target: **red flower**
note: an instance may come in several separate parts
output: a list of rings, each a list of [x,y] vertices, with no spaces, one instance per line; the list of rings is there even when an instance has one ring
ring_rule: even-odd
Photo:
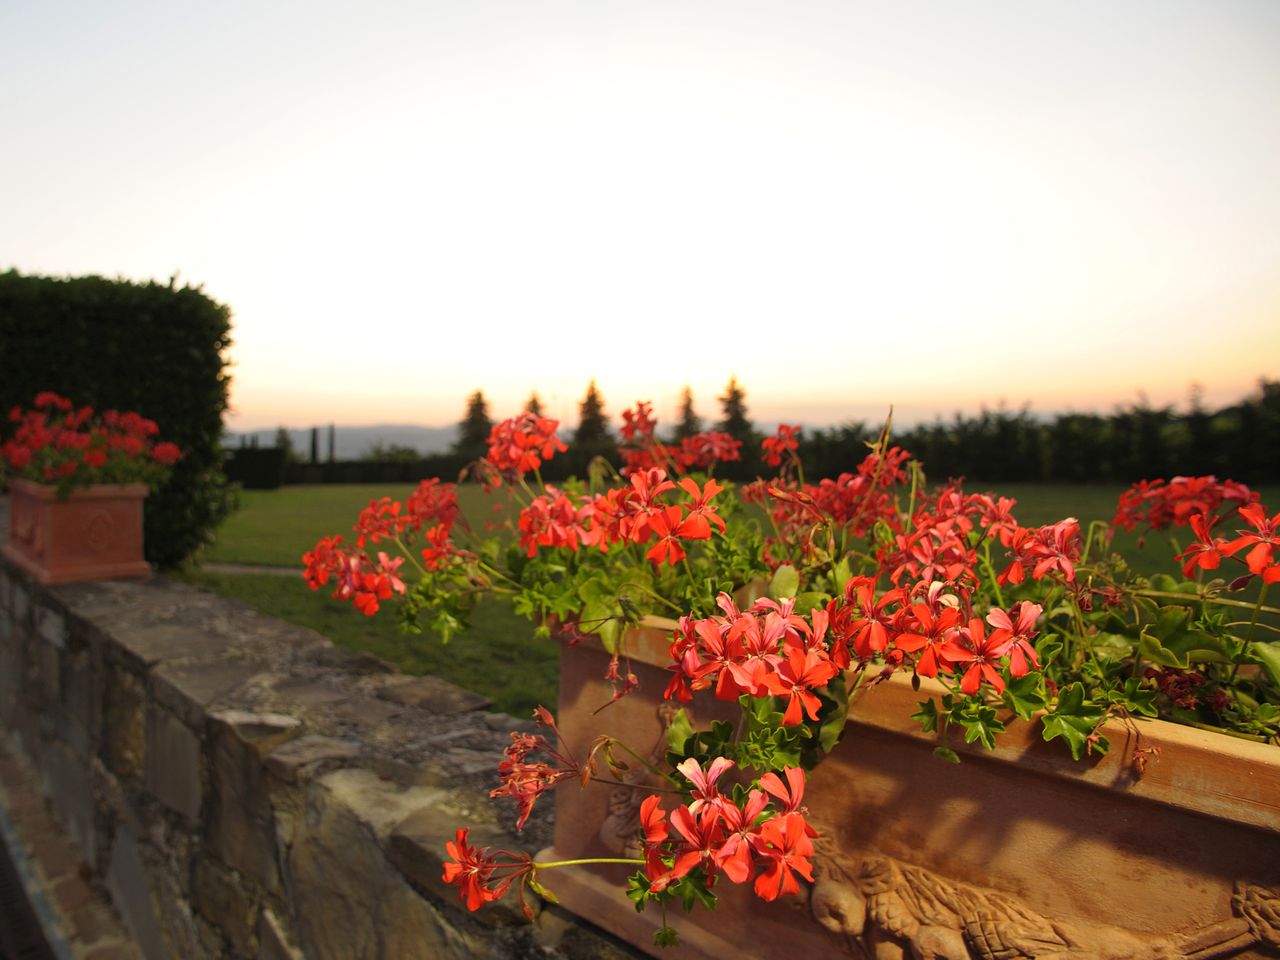
[[[1251,547],[1246,557],[1246,563],[1251,573],[1262,576],[1264,583],[1269,584],[1280,580],[1280,563],[1276,562],[1275,555],[1280,546],[1280,512],[1268,520],[1265,510],[1260,503],[1252,503],[1239,508],[1240,515],[1252,525],[1256,532],[1237,531],[1243,535],[1223,547],[1222,552],[1232,556],[1246,547]]]
[[[764,683],[770,693],[779,696],[788,696],[788,702],[782,721],[784,726],[797,726],[802,721],[801,710],[813,721],[817,720],[821,701],[812,691],[826,686],[828,681],[838,672],[838,668],[819,650],[805,650],[795,645],[786,644],[786,660],[777,667],[776,671],[764,677]]]
[[[648,525],[659,537],[658,541],[646,554],[647,559],[656,564],[661,564],[664,560],[673,566],[687,555],[680,541],[683,527],[681,508],[675,504],[658,509],[649,517]]]
[[[774,900],[783,894],[799,893],[799,884],[795,876],[797,872],[808,881],[813,882],[812,866],[808,858],[814,853],[809,828],[803,816],[797,813],[771,818],[760,827],[761,853],[768,858],[768,867],[755,879],[754,890],[764,900]]]
[[[990,683],[999,694],[1005,689],[1005,683],[997,668],[1000,659],[1013,643],[1009,631],[998,628],[987,638],[982,621],[976,617],[970,620],[967,631],[965,657],[957,663],[957,669],[967,665],[961,684],[961,690],[968,695],[976,694],[983,681]]]
[[[986,620],[990,625],[1009,634],[1010,672],[1013,677],[1023,677],[1029,670],[1028,659],[1035,670],[1040,668],[1037,654],[1030,641],[1034,638],[1037,632],[1036,625],[1043,610],[1043,606],[1027,601],[1022,601],[1015,605],[1008,613],[999,609],[991,609]]]
[[[689,512],[682,525],[682,536],[691,539],[709,539],[713,525],[724,535],[726,528],[724,520],[716,514],[716,508],[708,502],[724,489],[720,484],[710,477],[700,491],[693,478],[686,477],[681,479],[678,485],[693,498],[689,508]]]
[[[923,651],[917,659],[915,669],[920,676],[936,677],[939,670],[957,662],[966,656],[966,651],[957,641],[957,628],[963,618],[960,611],[953,607],[944,607],[936,615],[927,603],[920,602],[912,605],[910,614],[913,625],[905,627],[894,639],[894,647],[907,653]]]
[[[1185,577],[1191,578],[1197,568],[1205,570],[1215,569],[1220,565],[1226,541],[1211,535],[1211,530],[1217,519],[1201,514],[1193,514],[1188,521],[1196,539],[1176,558],[1183,561],[1182,569]]]
[[[476,911],[486,902],[500,899],[508,890],[515,873],[496,880],[492,877],[499,864],[497,857],[488,855],[488,848],[478,848],[468,844],[469,828],[459,828],[455,840],[446,843],[446,850],[452,862],[445,862],[442,878],[444,882],[457,885],[460,889],[459,894],[469,910]]]
[[[660,891],[676,879],[685,875],[698,866],[704,864],[708,867],[707,886],[712,885],[715,877],[715,856],[724,839],[719,810],[716,806],[705,806],[696,817],[687,807],[679,806],[670,814],[670,823],[681,836],[684,842],[670,869],[651,883],[651,890]]]
[[[156,445],[152,451],[152,455],[153,459],[160,463],[167,465],[175,464],[182,455],[180,448],[175,444],[170,442],[163,442]]]
[[[766,437],[762,442],[763,458],[765,464],[771,466],[777,466],[781,465],[784,455],[789,454],[795,455],[798,450],[797,435],[802,427],[795,425],[779,424],[775,437]]]
[[[640,821],[644,832],[645,874],[650,881],[654,881],[668,869],[662,858],[662,850],[669,837],[669,828],[665,818],[665,813],[660,807],[661,797],[653,793],[642,802],[640,810]]]
[[[567,448],[556,434],[559,422],[525,411],[517,417],[505,420],[493,426],[488,441],[489,447],[485,460],[499,471],[500,475],[510,478],[518,477],[527,472],[539,469],[543,462],[552,458],[556,452],[565,452]]]
[[[692,794],[693,802],[689,804],[689,812],[696,815],[702,807],[707,805],[718,806],[723,798],[716,786],[717,779],[735,765],[733,760],[723,757],[716,757],[705,772],[696,758],[687,758],[675,767],[693,784]]]

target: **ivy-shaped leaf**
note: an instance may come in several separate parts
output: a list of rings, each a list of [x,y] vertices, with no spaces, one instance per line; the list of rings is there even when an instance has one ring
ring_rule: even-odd
[[[963,728],[965,743],[980,741],[988,750],[995,749],[995,736],[1006,729],[1004,723],[998,719],[995,708],[981,702],[976,697],[963,699],[951,712],[949,721]]]
[[[768,589],[768,595],[775,599],[795,597],[799,589],[799,575],[795,568],[789,564],[785,564],[778,567],[771,580]]]
[[[1104,709],[1086,701],[1083,685],[1077,682],[1063,687],[1059,692],[1057,704],[1041,718],[1043,739],[1047,742],[1060,737],[1066,741],[1074,759],[1079,760],[1086,745],[1105,716]],[[1093,743],[1094,748],[1104,753],[1107,748],[1106,738],[1096,738]]]
[[[1046,708],[1047,700],[1042,673],[1032,671],[1021,677],[1009,679],[1003,697],[1004,705],[1022,719],[1030,721],[1035,713]]]

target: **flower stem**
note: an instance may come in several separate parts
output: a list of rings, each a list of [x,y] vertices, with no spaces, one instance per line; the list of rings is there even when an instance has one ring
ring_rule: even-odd
[[[579,865],[602,864],[621,864],[644,865],[645,860],[636,858],[582,858],[569,860],[540,862],[536,861],[532,864],[535,869],[547,869]]]
[[[615,738],[611,738],[613,743],[639,762],[651,772],[660,777],[664,780],[672,783],[676,782],[670,775],[664,772],[647,759],[639,754],[625,743]]]

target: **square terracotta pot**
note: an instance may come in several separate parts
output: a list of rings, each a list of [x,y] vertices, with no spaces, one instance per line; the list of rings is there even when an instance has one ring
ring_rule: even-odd
[[[797,896],[768,904],[722,877],[715,887],[722,900],[716,912],[668,913],[685,946],[663,951],[651,945],[660,916],[653,907],[638,915],[623,893],[629,867],[576,867],[548,871],[542,879],[568,909],[644,949],[666,958],[845,956],[886,960],[1152,960],[1279,957],[1280,953],[1280,748],[1160,721],[1113,722],[1104,731],[1113,744],[1109,755],[1078,764],[1060,743],[1043,743],[1038,726],[1011,719],[995,753],[922,732],[910,715],[935,686],[913,691],[909,676],[895,676],[857,696],[842,741],[810,775],[804,801],[821,835],[814,860],[816,883]],[[609,656],[591,639],[562,650],[558,724],[574,753],[582,757],[597,734],[609,733],[661,759],[664,725],[674,706],[663,701],[672,624],[655,623],[628,636],[625,647],[642,687],[599,713],[612,693],[602,678]],[[557,790],[555,843],[539,860],[615,855],[639,849],[638,807],[646,792],[593,782],[581,791],[569,784]],[[737,706],[699,695],[691,706],[695,727],[737,716]],[[1130,759],[1139,744],[1158,750],[1139,777]],[[941,741],[963,756],[958,766],[932,755]]]
[[[18,478],[9,480],[10,493],[8,543],[0,551],[3,555],[43,584],[56,584],[89,580],[147,576],[152,571],[143,558],[143,503],[149,491],[145,484],[97,485],[74,490],[64,500],[58,497],[53,487]]]

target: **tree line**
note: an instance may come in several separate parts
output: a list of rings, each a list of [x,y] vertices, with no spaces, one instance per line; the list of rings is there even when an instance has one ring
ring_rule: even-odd
[[[1106,413],[1064,413],[1036,416],[1028,408],[987,410],[893,431],[892,440],[922,461],[935,482],[954,476],[984,482],[1130,483],[1146,478],[1209,474],[1255,484],[1280,483],[1280,382],[1263,378],[1250,395],[1233,405],[1210,411],[1194,389],[1187,410],[1141,402]],[[734,376],[718,399],[721,419],[706,424],[695,412],[692,389],[684,387],[676,422],[663,436],[676,441],[706,428],[724,432],[743,442],[741,463],[721,464],[716,473],[734,479],[750,479],[761,473],[758,433],[748,415],[745,391]],[[803,430],[799,450],[808,478],[833,477],[856,466],[883,425],[856,421],[833,427]],[[564,437],[570,453],[547,465],[553,476],[582,474],[595,456],[615,457],[615,439],[597,383],[592,379],[580,404],[578,426]],[[483,456],[492,422],[483,392],[477,389],[468,399],[453,455],[468,460]],[[543,406],[535,392],[524,408],[541,415]]]

